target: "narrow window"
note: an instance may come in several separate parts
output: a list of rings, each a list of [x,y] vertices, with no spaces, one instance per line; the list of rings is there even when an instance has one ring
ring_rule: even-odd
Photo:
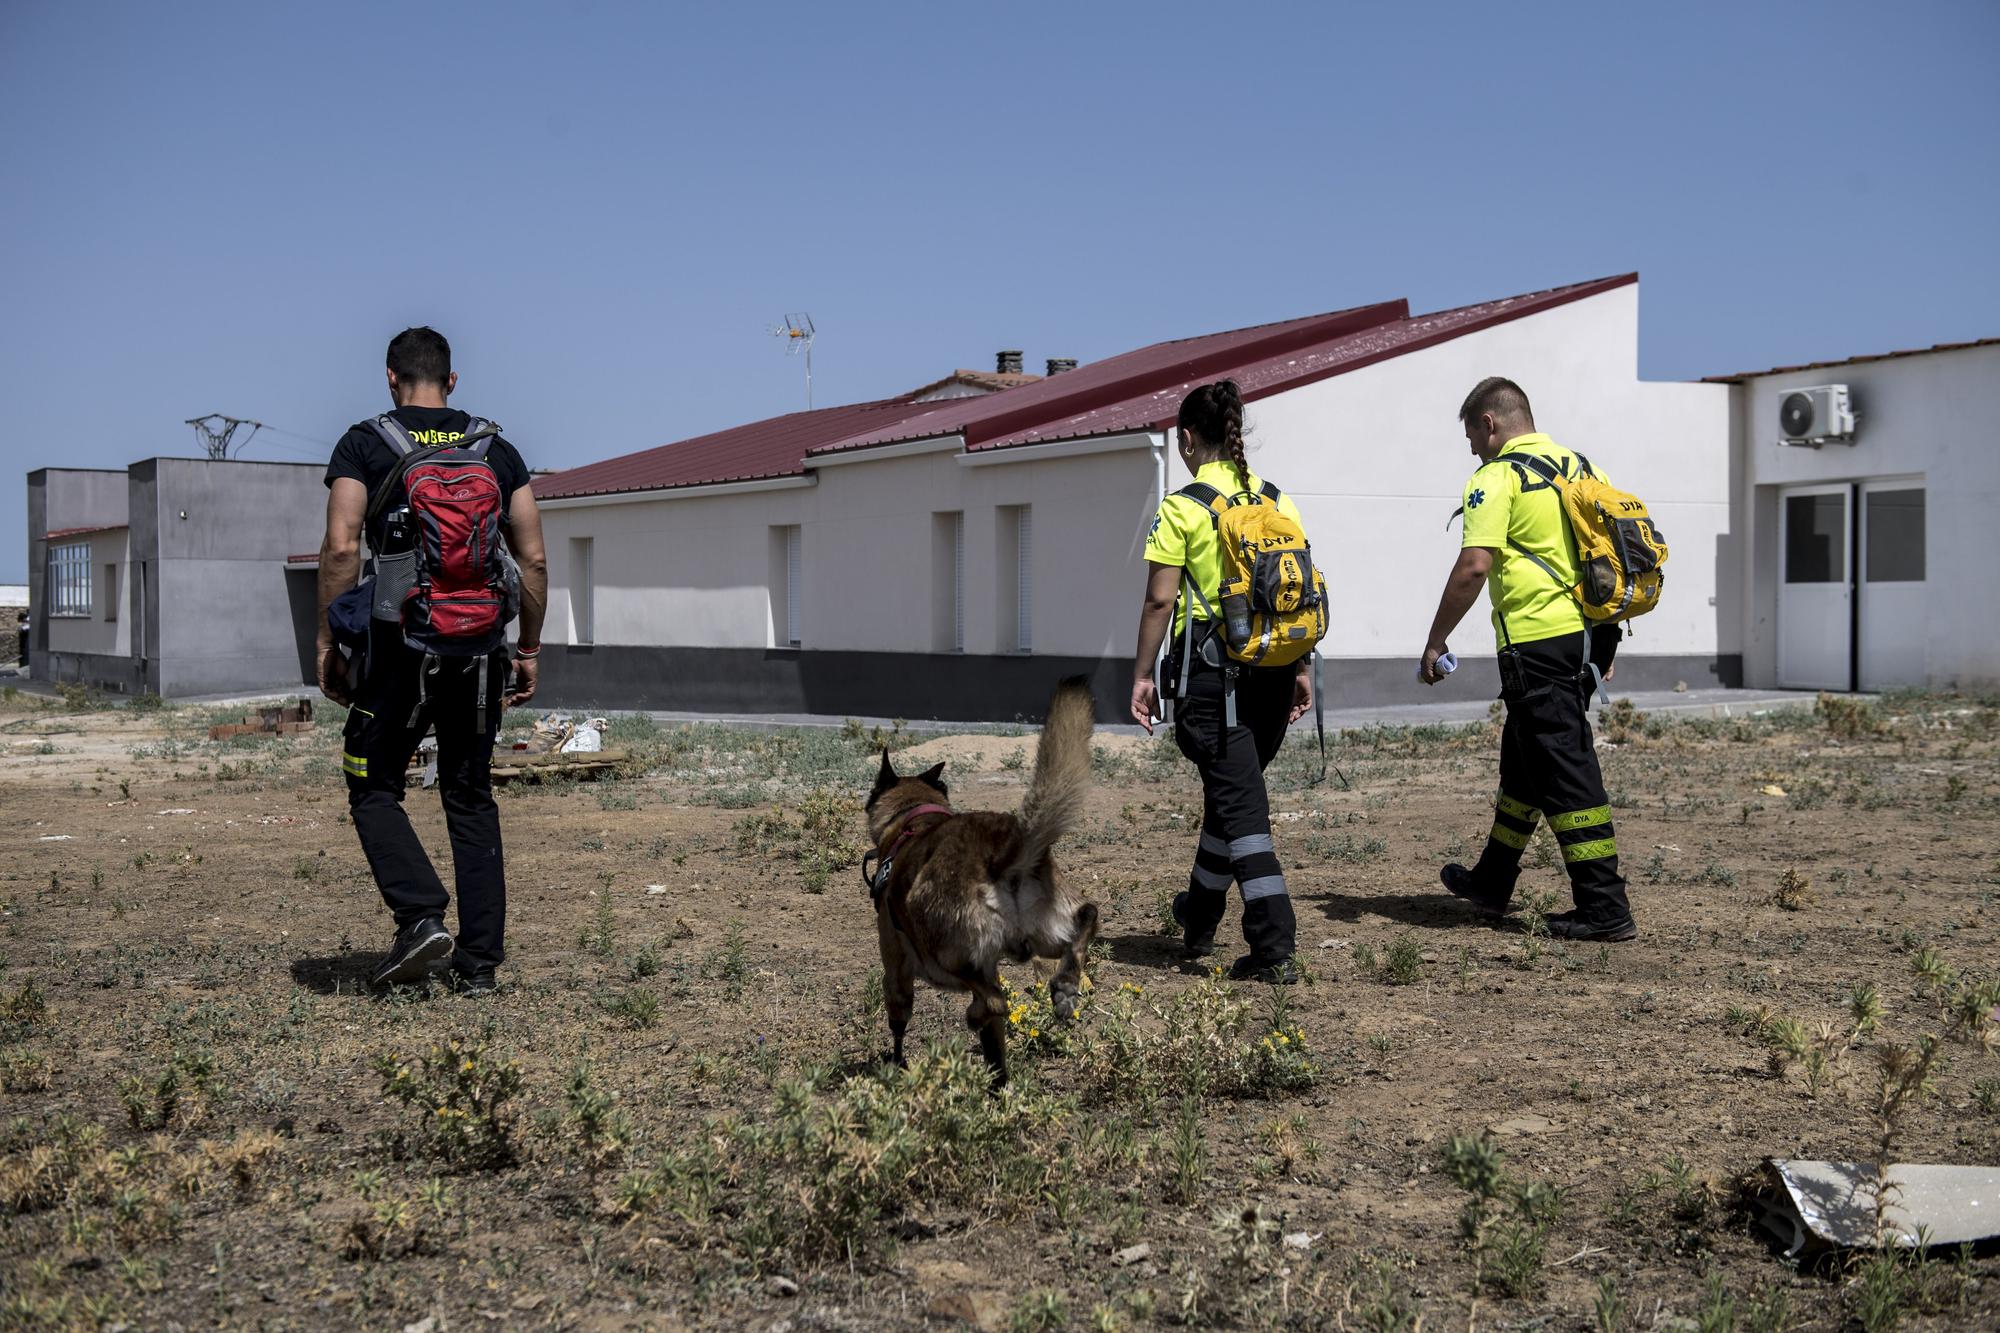
[[[770,644],[776,647],[797,647],[801,644],[802,532],[798,525],[775,526],[770,529]]]
[[[964,652],[964,517],[961,511],[933,514],[933,554],[931,563],[934,586],[933,609],[933,651],[955,653]]]
[[[1022,653],[1031,653],[1033,648],[1032,629],[1031,532],[1031,507],[1022,506],[1017,509],[1018,536],[1017,543],[1017,564],[1016,649]]]
[[[787,529],[786,626],[786,643],[791,646],[798,646],[802,640],[800,610],[800,597],[802,577],[802,534],[800,526],[794,525]]]
[[[570,575],[571,643],[580,644],[594,644],[594,538],[570,538]]]
[[[102,593],[103,619],[107,622],[115,622],[118,618],[118,567],[114,562],[103,566],[103,588]]]

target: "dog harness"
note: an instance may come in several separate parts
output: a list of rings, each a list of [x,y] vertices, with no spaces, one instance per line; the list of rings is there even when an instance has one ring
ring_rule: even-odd
[[[905,845],[919,834],[920,830],[914,827],[916,820],[925,814],[940,814],[950,817],[954,814],[947,806],[933,803],[925,803],[914,807],[904,815],[902,827],[886,852],[871,850],[863,855],[861,866],[862,878],[869,891],[872,900],[878,907],[892,871],[895,859]],[[871,862],[876,863],[871,871]]]

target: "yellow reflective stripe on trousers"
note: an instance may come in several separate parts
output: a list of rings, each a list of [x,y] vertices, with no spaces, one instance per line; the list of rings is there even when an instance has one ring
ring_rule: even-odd
[[[1549,821],[1551,829],[1561,832],[1607,824],[1611,822],[1611,811],[1608,805],[1551,815]]]
[[[1538,818],[1540,813],[1537,809],[1502,792],[1496,796],[1495,808],[1502,813],[1532,823]]]
[[[1509,828],[1496,822],[1490,830],[1489,835],[1492,840],[1517,850],[1525,849],[1531,836]]]
[[[1565,863],[1571,863],[1581,861],[1614,857],[1617,853],[1615,837],[1564,845],[1563,850]]]
[[[368,762],[366,758],[343,752],[343,769],[349,775],[364,778],[368,776]]]

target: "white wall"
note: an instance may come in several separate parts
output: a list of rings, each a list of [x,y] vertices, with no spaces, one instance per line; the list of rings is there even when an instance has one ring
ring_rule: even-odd
[[[1800,483],[1858,481],[1876,477],[1922,476],[1926,492],[1926,578],[1929,607],[1924,637],[1929,682],[1939,689],[2000,684],[2000,585],[1991,576],[1994,521],[2000,510],[2000,451],[1993,446],[1990,413],[1994,386],[2000,383],[2000,346],[1935,353],[1757,378],[1734,388],[1733,431],[1738,474],[1734,499],[1741,548],[1748,555],[1732,573],[1742,605],[1746,684],[1766,686],[1776,684],[1777,488]],[[1858,415],[1856,442],[1811,448],[1778,446],[1777,407],[1785,393],[1804,386],[1848,384]]]
[[[973,656],[1006,651],[1015,626],[999,623],[996,589],[1016,571],[997,560],[1004,544],[997,509],[1025,504],[1032,508],[1033,643],[1038,655],[1106,656],[1129,652],[1141,587],[1142,537],[1152,511],[1153,454],[1140,436],[1127,448],[1057,459],[1020,452],[997,464],[962,460],[954,442],[934,451],[820,467],[808,486],[572,507],[553,501],[543,511],[551,564],[547,642],[569,641],[570,537],[593,537],[595,642],[601,645],[772,647],[770,528],[796,524],[802,528],[801,649],[931,652],[937,639],[938,582],[951,574],[934,559],[934,513],[962,510],[965,516],[965,651]]]
[[[1250,404],[1249,459],[1254,470],[1289,491],[1298,502],[1335,597],[1335,630],[1325,646],[1329,657],[1419,656],[1459,540],[1459,529],[1445,526],[1475,465],[1456,415],[1467,391],[1488,374],[1513,378],[1529,394],[1539,428],[1600,466],[1614,484],[1645,498],[1671,548],[1666,593],[1659,607],[1635,625],[1627,653],[1712,655],[1719,650],[1715,593],[1718,543],[1730,524],[1727,460],[1729,391],[1725,386],[1637,381],[1638,287],[1630,285]],[[1452,638],[1455,651],[1491,654],[1494,639],[1483,600]]]

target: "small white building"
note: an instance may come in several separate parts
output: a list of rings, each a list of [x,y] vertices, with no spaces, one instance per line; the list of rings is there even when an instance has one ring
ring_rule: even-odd
[[[2000,685],[2000,588],[1986,558],[2000,504],[2000,456],[1986,412],[2000,383],[2000,338],[1719,377],[1732,391],[1729,467],[1732,518],[1720,596],[1730,648],[1741,653],[1745,684],[1807,689],[1976,688]]]
[[[1249,403],[1251,465],[1296,498],[1334,594],[1333,630],[1325,644],[1329,703],[1365,704],[1438,697],[1413,679],[1418,656],[1459,536],[1446,526],[1472,464],[1455,411],[1481,377],[1504,373],[1528,390],[1541,427],[1647,499],[1673,549],[1668,596],[1620,657],[1619,684],[1634,688],[1737,683],[1714,593],[1729,523],[1730,392],[1726,384],[1646,383],[1637,378],[1638,284],[1633,274],[1419,316],[1397,301],[1145,347],[1032,382],[945,400],[914,395],[781,417],[539,478],[552,568],[544,688],[555,701],[669,708],[990,719],[1038,715],[1056,677],[1091,675],[1103,717],[1123,712],[1143,579],[1143,538],[1163,492],[1186,483],[1170,443],[1178,402],[1196,383],[1234,377]],[[1468,666],[1452,687],[1469,698],[1493,691],[1492,633],[1476,611],[1453,641]]]

